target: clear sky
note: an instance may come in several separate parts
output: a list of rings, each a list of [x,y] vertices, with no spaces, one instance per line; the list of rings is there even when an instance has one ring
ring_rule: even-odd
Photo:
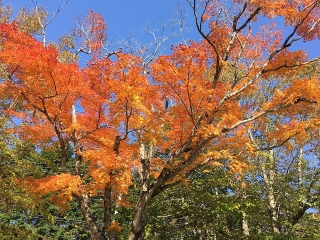
[[[131,32],[135,31],[140,42],[148,42],[148,37],[143,30],[143,23],[156,29],[162,28],[158,21],[166,22],[167,35],[170,31],[172,26],[171,20],[179,18],[176,11],[178,4],[182,7],[187,14],[185,21],[185,38],[194,40],[196,41],[200,39],[200,35],[196,32],[193,16],[189,5],[186,0],[69,0],[69,2],[47,29],[49,40],[56,40],[57,36],[67,33],[73,28],[77,17],[84,17],[88,9],[91,9],[104,17],[108,25],[108,33],[109,39],[113,39],[117,41],[121,41],[130,36]],[[51,15],[56,12],[59,6],[62,6],[65,0],[38,0],[38,4],[46,7]],[[23,6],[32,7],[32,0],[3,0],[4,4],[8,3],[12,5],[15,10]],[[318,40],[308,44],[308,52],[311,58],[320,56],[320,42]],[[182,42],[178,37],[170,40],[167,45],[168,47],[172,43]],[[295,44],[292,49],[305,48],[305,45]]]
[[[90,0],[69,0],[69,2],[50,25],[47,30],[49,38],[53,39],[57,36],[66,33],[70,33],[70,29],[72,29],[77,18],[86,16],[87,10],[90,9],[100,14],[104,17],[108,27],[108,33],[109,39],[116,39],[119,41],[129,36],[134,31],[138,34],[141,41],[144,41],[146,36],[143,27],[144,24],[156,29],[160,29],[162,25],[158,22],[166,22],[166,30],[168,35],[172,27],[172,20],[178,18],[177,9],[178,5],[184,7],[185,10],[190,10],[189,6],[185,0]],[[200,36],[196,31],[191,13],[189,12],[186,21],[186,37],[189,39],[199,40]],[[46,7],[51,15],[57,11],[58,7],[63,5],[66,0],[38,0],[38,4]],[[12,5],[15,10],[23,6],[26,6],[32,8],[32,0],[3,0],[4,4],[8,3]],[[175,42],[180,41],[181,40],[175,37]],[[177,32],[180,29],[176,28]]]

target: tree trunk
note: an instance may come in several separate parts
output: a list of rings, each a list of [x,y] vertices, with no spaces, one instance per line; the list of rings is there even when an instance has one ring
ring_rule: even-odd
[[[107,240],[106,238],[100,230],[98,226],[92,216],[89,209],[89,203],[88,205],[89,200],[88,195],[83,194],[81,195],[76,197],[79,203],[82,214],[85,220],[90,231],[91,237],[91,239],[98,240]]]
[[[129,240],[143,240],[144,238],[144,228],[146,223],[147,207],[147,206],[150,201],[150,196],[147,192],[143,192],[140,194],[140,198],[136,206],[130,234],[129,236]]]
[[[245,211],[243,209],[241,212],[242,217],[241,221],[242,219],[242,232],[245,237],[248,237],[250,235],[248,222],[247,220],[247,216]],[[242,199],[246,199],[247,197],[247,195],[245,191],[244,192],[242,198]]]
[[[270,165],[269,170],[268,168],[269,176],[267,173],[266,166],[262,159],[262,170],[264,178],[266,185],[268,201],[271,217],[271,223],[274,234],[275,233],[279,234],[280,232],[276,225],[278,218],[276,202],[274,194],[274,190],[273,188],[275,175],[276,175],[274,155],[273,154],[273,150],[271,150],[269,155]]]
[[[111,193],[112,189],[110,183],[108,183],[105,188],[104,193],[104,200],[103,198],[104,206],[104,226],[109,240],[114,240],[115,238],[115,233],[108,228],[111,226],[112,221],[111,217],[112,213],[112,209],[111,204],[112,206],[111,197]]]
[[[245,212],[242,212],[242,231],[244,236],[248,237],[250,235],[249,230],[249,228],[246,215]]]
[[[302,186],[302,167],[303,155],[303,151],[302,146],[299,150],[298,166],[298,185],[300,189]]]
[[[129,240],[144,240],[144,228],[146,223],[147,207],[148,203],[151,201],[152,195],[150,191],[150,159],[152,156],[152,144],[148,145],[148,150],[145,145],[141,144],[140,150],[141,168],[139,173],[140,177],[141,187],[142,187],[140,195],[139,200],[136,206],[130,234],[129,236]]]
[[[89,204],[89,198],[87,194],[82,194],[82,193],[79,195],[75,195],[75,197],[78,201],[80,208],[80,209],[89,229],[90,233],[90,239],[95,240],[106,240],[106,238],[99,228],[96,222],[93,218],[90,211]],[[75,162],[74,167],[75,175],[81,177],[80,168],[82,158],[81,153],[81,144],[80,146],[79,141],[77,138],[75,130],[72,135],[72,139],[74,146]],[[76,125],[76,116],[75,109],[74,105],[72,105],[72,123]]]

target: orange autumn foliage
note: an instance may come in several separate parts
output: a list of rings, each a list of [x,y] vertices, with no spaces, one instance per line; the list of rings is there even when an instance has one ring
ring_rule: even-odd
[[[213,89],[209,68],[216,64],[210,56],[210,47],[204,42],[191,42],[189,46],[181,45],[174,48],[172,55],[159,57],[151,66],[152,73],[155,83],[151,84],[143,73],[141,59],[129,54],[118,53],[116,62],[109,59],[93,59],[85,69],[80,69],[76,63],[66,64],[57,62],[58,52],[53,46],[46,47],[30,36],[17,30],[15,24],[1,24],[2,42],[1,62],[5,63],[7,78],[2,87],[18,96],[24,107],[23,123],[15,130],[20,136],[40,145],[51,141],[56,135],[55,126],[59,125],[61,133],[67,138],[76,138],[85,150],[81,154],[85,159],[83,164],[89,161],[88,174],[94,180],[81,189],[93,194],[103,188],[106,183],[111,182],[118,187],[119,194],[127,193],[126,186],[130,185],[132,169],[140,164],[135,159],[139,145],[137,141],[151,141],[162,150],[170,148],[172,152],[180,148],[190,136],[193,126],[200,124],[193,140],[194,144],[206,138],[215,138],[217,143],[213,151],[201,156],[192,166],[200,163],[204,159],[234,158],[231,153],[221,155],[221,149],[230,148],[241,149],[249,139],[245,132],[237,130],[233,132],[232,139],[242,140],[239,146],[237,142],[230,143],[227,136],[221,135],[222,130],[238,123],[246,114],[244,106],[235,101],[228,101],[219,107],[219,103],[230,87],[229,82],[220,83]],[[282,104],[292,104],[302,92],[318,89],[317,82],[307,80],[307,84],[296,82],[279,97],[275,96],[274,100],[266,105],[265,109],[275,108]],[[283,52],[268,65],[265,71],[277,68],[281,63],[292,64],[298,59],[305,60],[305,55],[299,57],[299,51],[294,54]],[[65,187],[62,181],[52,189],[49,183],[54,181],[50,178],[35,182],[34,190],[46,194]],[[122,143],[126,145],[117,155],[113,149],[114,139],[119,134],[127,138]],[[202,115],[214,110],[216,125],[207,124]],[[77,122],[72,124],[71,107],[74,104],[78,105]],[[168,113],[163,108],[163,101],[168,98],[173,102]],[[154,161],[158,170],[165,161]],[[316,102],[319,95],[310,93],[310,97]],[[214,26],[222,32],[226,32],[225,26]],[[236,164],[230,168],[239,171],[241,167]],[[121,175],[112,179],[111,171]],[[11,108],[7,112],[19,117]],[[226,43],[217,49],[222,52]],[[215,37],[224,39],[226,36],[215,35]],[[239,51],[237,44],[232,51]],[[294,94],[294,89],[299,90],[299,94]],[[293,100],[288,100],[284,95],[288,95]],[[59,177],[68,179],[66,174]],[[280,69],[286,75],[286,69]],[[247,58],[251,57],[247,51]],[[261,63],[257,62],[257,68]]]
[[[306,51],[290,51],[289,47],[297,41],[291,38],[295,35],[306,41],[319,37],[319,1],[300,1],[299,6],[283,1],[249,1],[235,0],[229,15],[236,13],[232,18],[227,16],[219,20],[214,19],[221,8],[222,1],[200,1],[205,8],[198,24],[206,24],[210,32],[206,35],[198,28],[204,39],[198,42],[173,46],[171,54],[159,56],[148,66],[148,74],[146,74],[144,60],[133,53],[116,52],[112,58],[103,55],[103,44],[106,40],[106,25],[100,16],[91,11],[83,23],[85,31],[74,33],[85,41],[80,44],[80,50],[91,54],[91,59],[83,69],[76,63],[62,63],[57,60],[58,50],[52,46],[45,46],[30,35],[19,31],[14,23],[0,25],[1,46],[0,59],[3,75],[1,86],[1,96],[8,92],[12,95],[10,107],[4,112],[21,120],[21,124],[13,131],[22,138],[31,141],[39,148],[57,143],[62,153],[70,146],[74,155],[74,167],[67,169],[65,159],[61,158],[62,174],[41,179],[25,179],[30,191],[40,195],[53,194],[53,202],[58,197],[63,198],[63,207],[74,197],[83,194],[94,196],[111,188],[112,198],[119,204],[126,204],[124,199],[132,182],[132,172],[139,172],[142,187],[141,196],[146,193],[148,201],[166,188],[185,181],[192,172],[202,167],[210,165],[217,168],[227,165],[230,174],[240,174],[248,167],[247,160],[261,150],[282,146],[290,148],[290,139],[302,142],[313,131],[319,128],[320,89],[318,76],[305,77],[301,75],[311,63]],[[252,31],[249,25],[261,16],[272,18],[280,15],[288,26],[299,26],[291,37],[285,35],[275,22],[264,25],[256,31]],[[252,140],[252,131],[264,136],[265,145],[257,147]],[[111,223],[106,227],[120,232],[120,226]],[[269,130],[267,122],[275,116],[277,120]],[[15,107],[18,102],[20,109]]]

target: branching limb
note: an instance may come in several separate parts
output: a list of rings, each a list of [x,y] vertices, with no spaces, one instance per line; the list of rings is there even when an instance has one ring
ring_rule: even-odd
[[[50,19],[50,20],[45,23],[43,23],[41,19],[39,13],[38,15],[39,7],[37,1],[38,0],[32,0],[32,2],[35,8],[36,13],[36,17],[37,17],[39,25],[41,26],[42,36],[44,47],[46,44],[46,29],[49,24],[56,18],[59,13],[69,2],[69,0],[68,0],[61,6],[59,6],[57,10]]]

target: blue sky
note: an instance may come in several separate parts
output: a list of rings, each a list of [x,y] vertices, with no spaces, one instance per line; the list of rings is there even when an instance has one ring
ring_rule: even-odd
[[[148,36],[143,29],[143,24],[150,26],[154,29],[162,28],[158,21],[166,22],[167,35],[170,31],[173,24],[169,21],[178,18],[176,11],[178,5],[182,6],[187,14],[185,21],[185,38],[194,40],[196,41],[200,39],[200,35],[196,32],[193,16],[189,5],[186,0],[71,0],[59,14],[57,18],[51,23],[47,30],[49,40],[56,40],[57,36],[68,33],[73,28],[77,17],[84,17],[88,9],[91,9],[104,17],[108,25],[108,33],[109,39],[113,39],[116,41],[121,41],[129,37],[132,31],[136,32],[140,42],[148,42]],[[46,7],[51,15],[56,12],[59,6],[62,6],[65,0],[38,0],[38,4]],[[307,48],[311,58],[320,56],[320,47],[319,40],[307,43]],[[32,0],[3,0],[4,4],[8,3],[12,5],[15,10],[23,6],[32,7]],[[167,47],[174,43],[181,42],[180,38],[176,37],[167,42]],[[293,46],[294,49],[306,48],[306,45],[301,43]]]
[[[183,6],[187,10],[191,9],[185,0],[98,0],[91,1],[89,0],[71,0],[59,14],[55,20],[49,25],[47,32],[50,39],[53,40],[59,35],[70,33],[70,29],[72,29],[77,18],[86,16],[87,10],[90,9],[100,14],[104,17],[108,27],[107,33],[110,39],[114,39],[120,41],[128,37],[134,30],[138,36],[141,36],[139,40],[143,42],[147,37],[143,28],[143,24],[150,26],[154,29],[160,29],[162,25],[158,22],[166,22],[167,35],[170,31],[172,26],[172,20],[178,17],[176,10],[178,5]],[[189,12],[189,16],[186,20],[186,37],[189,39],[200,40],[200,35],[196,32],[191,12]],[[64,0],[38,0],[38,4],[46,7],[51,15],[57,11],[58,7],[63,5]],[[2,2],[11,4],[15,10],[23,6],[33,7],[31,0],[5,0]],[[175,42],[182,41],[177,37],[171,40]]]

